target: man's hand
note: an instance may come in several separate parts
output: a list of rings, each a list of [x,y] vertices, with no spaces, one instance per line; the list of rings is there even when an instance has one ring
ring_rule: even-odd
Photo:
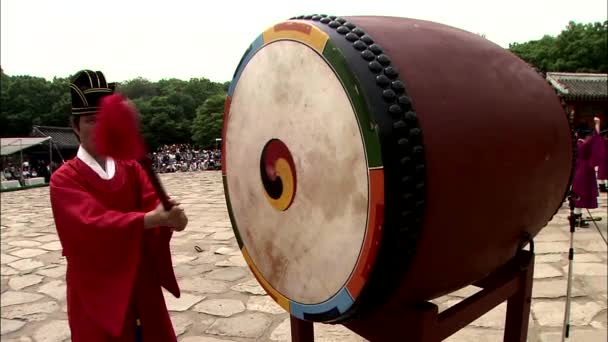
[[[183,210],[175,200],[169,200],[174,205],[169,211],[165,210],[161,202],[154,210],[147,213],[144,217],[144,225],[146,229],[154,228],[158,226],[167,226],[172,228],[177,231],[183,231],[188,223],[188,220]]]
[[[170,202],[174,205],[168,212],[168,222],[167,226],[171,227],[176,231],[183,231],[187,225],[188,219],[183,209],[178,205],[181,204],[176,202],[170,198]]]

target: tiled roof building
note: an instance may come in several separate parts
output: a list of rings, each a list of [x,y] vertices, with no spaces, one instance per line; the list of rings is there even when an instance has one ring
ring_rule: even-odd
[[[546,77],[547,81],[554,87],[558,94],[566,103],[568,112],[573,120],[576,129],[591,130],[593,126],[593,117],[598,116],[602,121],[601,125],[603,130],[608,128],[608,74],[592,73],[576,73],[554,72],[547,72]]]
[[[33,129],[32,136],[40,137],[44,137],[48,136],[52,138],[53,144],[59,148],[77,149],[79,145],[79,142],[72,128],[68,127],[37,126],[34,126]]]
[[[80,144],[76,135],[71,127],[36,126],[33,126],[31,136],[36,137],[51,137],[51,142],[53,149],[53,154],[57,153],[60,160],[69,160],[76,156],[77,151]]]
[[[547,79],[559,93],[561,95],[566,99],[602,100],[608,100],[608,74],[567,73],[549,72],[547,75]]]

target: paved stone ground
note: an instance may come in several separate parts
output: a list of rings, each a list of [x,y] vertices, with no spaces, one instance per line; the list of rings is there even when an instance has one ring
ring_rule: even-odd
[[[182,342],[255,341],[289,341],[289,316],[268,297],[254,279],[237,248],[226,211],[220,174],[215,172],[162,175],[161,179],[172,195],[181,200],[190,218],[190,224],[186,231],[175,235],[172,243],[175,269],[183,293],[180,299],[166,296],[176,330]],[[65,263],[53,224],[47,187],[1,194],[1,341],[69,341],[65,297]],[[569,241],[566,206],[536,238],[536,268],[529,336],[529,341],[559,341],[564,309]],[[576,247],[572,312],[572,341],[607,341],[607,249],[594,227],[575,232]],[[447,341],[502,341],[506,305],[503,304],[451,337]],[[358,337],[341,327],[315,324],[316,341],[362,341]],[[469,287],[435,300],[443,310],[475,292],[475,288]],[[592,215],[603,218],[600,224],[605,235],[607,218],[606,195],[602,194],[601,208],[592,211]],[[199,253],[194,248],[196,244],[204,250]]]

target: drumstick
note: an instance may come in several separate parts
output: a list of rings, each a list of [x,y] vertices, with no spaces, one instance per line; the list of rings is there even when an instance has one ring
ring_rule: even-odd
[[[169,200],[169,198],[152,166],[152,161],[147,154],[147,149],[139,129],[139,115],[135,107],[119,94],[113,94],[102,98],[100,105],[100,109],[97,115],[96,125],[94,133],[95,142],[98,153],[120,160],[139,160],[151,183],[165,210],[169,210],[173,206]]]

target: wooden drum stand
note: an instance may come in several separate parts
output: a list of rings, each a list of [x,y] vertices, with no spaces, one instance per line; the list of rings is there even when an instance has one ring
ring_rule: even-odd
[[[349,329],[364,338],[372,342],[383,341],[404,341],[435,342],[442,341],[485,314],[506,300],[507,304],[506,321],[504,335],[504,342],[523,342],[527,340],[529,316],[532,292],[534,261],[534,252],[521,249],[516,256],[508,263],[474,285],[484,289],[439,314],[437,305],[430,302],[424,302],[414,307],[406,307],[400,312],[384,312],[375,314],[369,318],[351,321],[343,324]],[[305,321],[291,316],[291,334],[293,342],[314,342],[313,322]]]

